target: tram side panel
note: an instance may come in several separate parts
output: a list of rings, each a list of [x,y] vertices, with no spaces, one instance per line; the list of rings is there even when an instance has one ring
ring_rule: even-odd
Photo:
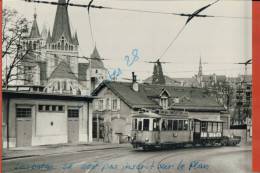
[[[162,125],[160,135],[160,143],[163,144],[182,144],[191,143],[193,140],[192,124],[191,126],[192,121],[187,119],[167,119],[169,120],[163,119],[162,121]]]

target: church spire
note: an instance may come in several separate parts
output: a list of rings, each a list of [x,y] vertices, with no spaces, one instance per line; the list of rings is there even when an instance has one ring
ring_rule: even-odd
[[[63,35],[68,42],[72,44],[73,44],[73,40],[72,38],[70,25],[68,11],[66,7],[67,6],[62,5],[58,5],[57,8],[54,24],[52,35],[52,38],[53,42],[57,42],[61,37]],[[62,4],[66,3],[66,0],[59,0],[58,3]]]
[[[37,21],[37,15],[36,10],[35,8],[34,15],[33,14],[34,18],[31,30],[29,37],[30,38],[40,38],[41,37],[38,26]]]
[[[166,83],[162,68],[161,63],[159,60],[160,59],[158,59],[155,64],[154,67],[154,69],[152,79],[152,84],[160,84],[164,85]]]
[[[199,64],[199,68],[198,75],[199,77],[202,76],[202,67],[201,56],[200,58]]]

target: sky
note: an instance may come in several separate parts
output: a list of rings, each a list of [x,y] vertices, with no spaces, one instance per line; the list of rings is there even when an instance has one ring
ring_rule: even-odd
[[[144,61],[156,61],[186,22],[187,17],[161,14],[142,13],[105,9],[90,9],[90,16],[93,33],[94,43],[92,40],[87,9],[76,7],[69,7],[69,11],[70,23],[73,31],[77,31],[80,47],[80,56],[90,56],[95,44],[102,58],[105,58],[104,63],[109,71],[119,68],[123,71],[119,78],[131,78],[131,72],[134,71],[138,79],[142,80],[152,75],[153,65]],[[225,75],[233,77],[244,73],[244,66],[234,63],[244,62],[252,57],[252,36],[251,1],[243,0],[238,1],[226,0],[222,0],[200,13],[217,16],[248,17],[246,18],[226,18],[222,17],[214,18],[195,18],[188,24],[180,35],[162,58],[161,56],[161,61],[171,62],[163,65],[163,70],[165,75],[176,78],[187,77],[191,77],[198,73],[200,56],[203,64],[203,74],[214,74]],[[214,1],[211,0],[187,0],[183,1],[175,0],[166,0],[162,1],[156,0],[94,0],[93,4],[114,7],[132,9],[138,9],[165,12],[191,13],[204,6]],[[37,21],[41,31],[44,25],[52,31],[56,9],[55,5],[33,3],[25,2],[21,0],[4,0],[3,7],[15,9],[22,15],[31,20],[33,19],[33,14],[36,8],[37,16]],[[133,57],[132,53],[133,49],[137,50],[138,56],[133,64],[127,65],[125,60],[125,56]],[[73,3],[88,4],[89,0],[69,0]],[[248,68],[248,74],[251,74],[251,64]]]

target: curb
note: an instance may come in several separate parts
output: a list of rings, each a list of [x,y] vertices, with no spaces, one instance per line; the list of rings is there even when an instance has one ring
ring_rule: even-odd
[[[2,157],[2,160],[5,161],[18,159],[29,158],[43,156],[50,156],[57,155],[70,154],[82,152],[93,151],[104,150],[111,149],[122,148],[126,148],[126,146],[117,146],[113,147],[109,147],[101,148],[90,149],[92,148],[87,149],[83,149],[70,152],[59,152],[47,154],[33,155],[26,155],[20,156],[6,157]]]

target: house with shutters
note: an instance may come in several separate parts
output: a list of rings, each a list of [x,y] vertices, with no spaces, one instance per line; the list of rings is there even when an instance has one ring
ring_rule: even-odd
[[[43,27],[41,34],[37,22],[37,15],[35,11],[33,23],[30,31],[21,43],[24,51],[30,50],[22,60],[22,65],[23,67],[18,74],[23,74],[18,76],[18,82],[13,86],[8,87],[11,88],[15,88],[15,86],[28,86],[30,89],[38,87],[38,90],[49,93],[67,94],[78,95],[89,95],[107,76],[107,69],[105,68],[99,53],[96,47],[93,50],[90,56],[82,59],[79,55],[79,49],[80,45],[77,32],[73,32],[71,29],[68,11],[67,7],[63,5],[57,5],[57,8],[52,32]],[[65,4],[67,0],[58,0],[59,4]]]
[[[224,106],[217,102],[217,99],[215,95],[207,90],[202,88],[186,87],[156,84],[138,83],[136,81],[134,76],[132,82],[104,81],[93,91],[92,95],[98,97],[94,100],[93,115],[93,140],[100,140],[113,143],[126,142],[130,135],[131,129],[131,116],[139,111],[144,109],[152,111],[159,114],[179,114],[186,113],[190,118],[211,119],[221,120],[225,121],[225,128],[228,128],[230,119],[228,114],[224,112],[225,110]]]

